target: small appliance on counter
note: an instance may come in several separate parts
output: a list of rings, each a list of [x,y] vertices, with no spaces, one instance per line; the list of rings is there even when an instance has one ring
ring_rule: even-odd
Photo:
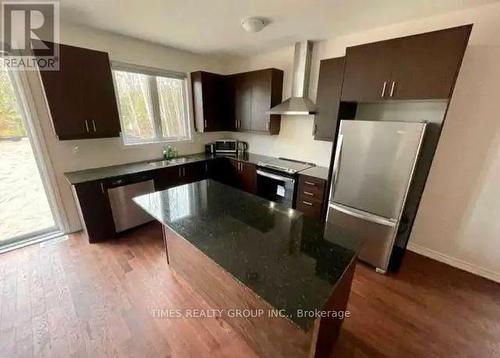
[[[243,154],[247,153],[248,149],[248,143],[244,141],[238,141],[237,144],[237,153],[239,154]]]
[[[215,143],[207,143],[205,146],[205,153],[211,155],[215,154],[216,152],[215,147]]]
[[[237,140],[228,139],[226,140],[216,140],[215,143],[215,153],[218,154],[236,154],[237,152]]]

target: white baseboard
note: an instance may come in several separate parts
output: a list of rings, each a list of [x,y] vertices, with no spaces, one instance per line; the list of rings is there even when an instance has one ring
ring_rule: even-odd
[[[422,246],[410,242],[407,246],[407,249],[418,254],[422,255],[460,269],[496,282],[500,284],[500,273],[489,270],[456,258],[452,257]]]

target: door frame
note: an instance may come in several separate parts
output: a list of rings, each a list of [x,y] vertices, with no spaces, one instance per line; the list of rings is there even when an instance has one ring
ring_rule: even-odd
[[[42,182],[53,217],[55,225],[55,231],[59,233],[67,233],[69,229],[67,214],[64,207],[56,177],[55,171],[51,162],[50,157],[36,109],[35,102],[30,84],[28,78],[28,73],[33,71],[13,70],[7,68],[18,104],[18,107],[32,148]],[[16,241],[22,245],[22,240],[33,236],[37,236],[37,232],[24,236],[18,236]],[[39,235],[44,233],[38,232]],[[33,241],[37,241],[36,237]]]

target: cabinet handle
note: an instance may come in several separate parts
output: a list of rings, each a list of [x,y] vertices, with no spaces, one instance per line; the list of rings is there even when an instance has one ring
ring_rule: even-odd
[[[314,123],[313,128],[312,135],[316,135],[317,129],[317,125],[315,124]]]
[[[207,120],[204,120],[204,127],[206,130],[207,126]]]
[[[92,120],[92,123],[94,132],[96,132],[96,125],[94,120]]]
[[[85,125],[87,133],[89,133],[89,127],[88,122],[89,121],[85,120]]]
[[[180,166],[179,171],[179,177],[182,177],[182,169]]]
[[[387,83],[387,81],[384,81],[382,90],[381,94],[381,98],[382,98],[386,95],[385,94]]]
[[[313,197],[314,197],[314,193],[309,192],[305,191],[303,191],[303,194]]]
[[[394,81],[392,81],[392,83],[390,93],[390,97],[393,97],[394,92],[395,88],[395,86],[396,82]]]
[[[314,205],[310,202],[306,201],[302,201],[302,203],[309,206],[313,206]]]
[[[235,120],[235,128],[238,129],[238,120]]]
[[[102,194],[106,193],[105,192],[103,182],[100,182],[100,185]]]
[[[183,166],[182,170],[182,174],[184,178],[185,176],[185,169]]]
[[[308,181],[303,182],[308,185],[315,186],[316,186],[316,184],[312,182]]]

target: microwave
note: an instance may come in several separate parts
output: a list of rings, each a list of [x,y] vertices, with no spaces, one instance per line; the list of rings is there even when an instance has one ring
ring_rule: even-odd
[[[229,154],[227,153],[236,154],[237,152],[237,141],[235,140],[216,140],[215,143],[215,153],[224,153]]]

